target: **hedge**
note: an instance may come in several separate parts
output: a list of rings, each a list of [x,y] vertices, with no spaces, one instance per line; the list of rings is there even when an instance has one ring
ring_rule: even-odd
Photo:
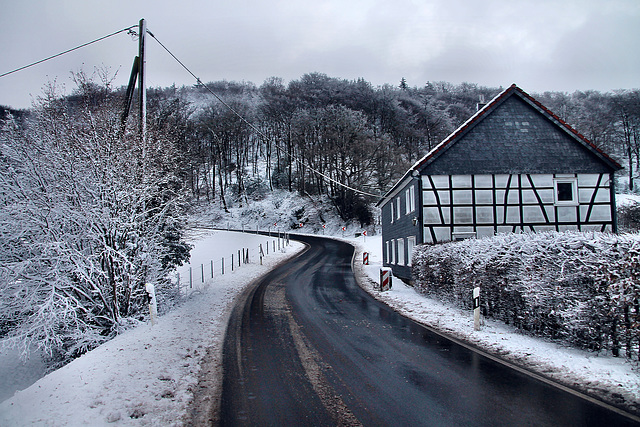
[[[623,351],[627,358],[637,361],[640,353],[640,234],[619,235],[589,232],[547,232],[534,234],[505,234],[492,237],[416,247],[412,262],[412,271],[415,285],[419,292],[437,297],[468,309],[472,308],[472,289],[478,285],[481,290],[481,309],[484,316],[503,321],[529,333],[561,341],[580,348],[598,351],[609,351],[616,357]]]

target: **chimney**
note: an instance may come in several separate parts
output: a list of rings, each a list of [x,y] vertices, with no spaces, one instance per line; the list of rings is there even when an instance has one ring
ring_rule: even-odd
[[[484,95],[480,94],[479,97],[479,102],[476,104],[477,110],[478,111],[483,108],[486,104],[485,100]]]
[[[488,103],[484,102],[484,95],[479,95],[479,100],[477,104],[476,105],[476,111],[479,111]]]

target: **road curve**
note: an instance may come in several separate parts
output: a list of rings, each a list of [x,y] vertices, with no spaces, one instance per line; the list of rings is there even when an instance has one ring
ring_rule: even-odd
[[[593,426],[637,425],[633,420],[590,401],[547,384],[437,335],[374,299],[357,285],[351,266],[353,247],[343,242],[311,236],[296,236],[309,246],[305,252],[269,273],[250,287],[232,313],[223,348],[223,378],[221,404],[215,417],[221,425],[447,425],[532,425]]]

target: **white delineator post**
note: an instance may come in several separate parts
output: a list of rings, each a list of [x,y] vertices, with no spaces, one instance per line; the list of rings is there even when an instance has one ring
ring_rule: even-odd
[[[474,330],[479,331],[480,329],[480,287],[475,287],[473,290],[473,299],[474,321]]]
[[[150,320],[152,325],[155,325],[157,316],[157,301],[155,293],[155,289],[154,285],[150,283],[146,283],[145,288],[148,294],[149,298],[149,302]]]

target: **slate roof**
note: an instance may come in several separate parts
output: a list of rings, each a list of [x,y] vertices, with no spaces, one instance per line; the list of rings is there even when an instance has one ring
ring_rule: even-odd
[[[622,168],[619,164],[560,118],[520,88],[513,84],[493,99],[409,169],[393,188],[378,202],[378,206],[395,193],[407,178],[416,173],[432,175],[526,173],[609,173]]]

